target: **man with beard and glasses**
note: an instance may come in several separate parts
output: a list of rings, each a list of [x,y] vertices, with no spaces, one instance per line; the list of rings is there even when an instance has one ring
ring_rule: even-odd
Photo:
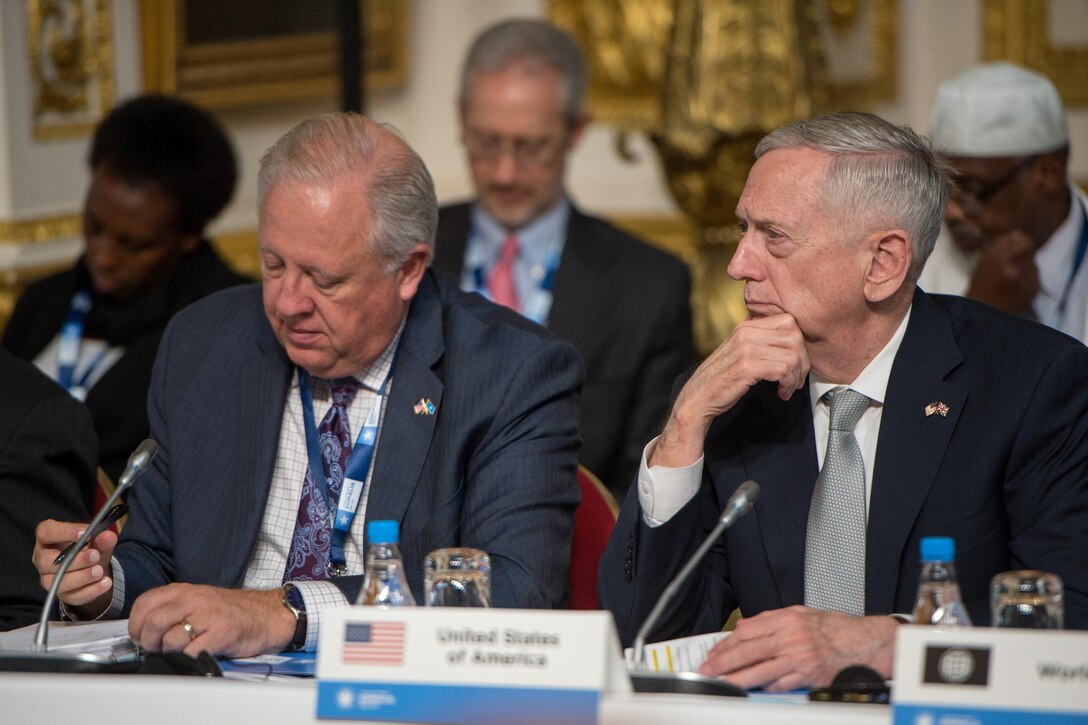
[[[664,420],[671,381],[695,360],[689,302],[690,280],[686,266],[679,260],[576,208],[563,187],[568,158],[590,123],[584,108],[587,66],[577,42],[565,32],[539,19],[514,19],[489,27],[473,42],[462,71],[459,110],[461,129],[477,199],[441,209],[434,265],[459,277],[463,289],[479,292],[545,326],[578,349],[587,373],[580,404],[581,461],[621,499],[632,481],[644,443]]]

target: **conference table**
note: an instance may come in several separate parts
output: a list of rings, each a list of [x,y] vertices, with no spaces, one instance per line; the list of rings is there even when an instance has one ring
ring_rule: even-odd
[[[316,688],[313,680],[262,682],[196,677],[133,675],[0,673],[0,723],[63,723],[67,725],[148,725],[210,725],[214,723],[304,723],[331,722],[315,718]],[[710,724],[739,723],[755,725],[787,723],[805,725],[887,725],[892,719],[890,707],[881,705],[814,703],[798,701],[782,702],[690,695],[638,694],[605,694],[600,705],[598,722],[604,725]],[[510,725],[523,721],[516,712],[511,712]]]

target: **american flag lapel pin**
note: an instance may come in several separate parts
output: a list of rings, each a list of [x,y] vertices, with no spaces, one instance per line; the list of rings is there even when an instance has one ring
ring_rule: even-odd
[[[925,407],[925,416],[928,417],[937,414],[943,417],[947,417],[950,409],[948,405],[941,401],[933,401]]]
[[[430,399],[425,398],[421,398],[420,401],[413,406],[414,413],[417,415],[433,415],[436,411],[436,407]]]

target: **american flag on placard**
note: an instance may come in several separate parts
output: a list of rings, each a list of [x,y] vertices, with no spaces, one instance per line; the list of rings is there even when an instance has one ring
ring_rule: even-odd
[[[405,626],[403,622],[375,622],[373,623],[347,623],[343,651],[343,664],[386,665],[403,665]]]

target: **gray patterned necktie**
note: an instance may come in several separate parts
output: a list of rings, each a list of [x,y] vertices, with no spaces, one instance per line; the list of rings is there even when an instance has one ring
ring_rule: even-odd
[[[862,454],[853,430],[870,401],[866,396],[844,387],[836,387],[823,396],[830,404],[830,425],[824,464],[819,474],[810,506],[807,530],[805,568],[805,604],[810,607],[863,616],[865,605],[865,543],[866,535],[865,472]]]

